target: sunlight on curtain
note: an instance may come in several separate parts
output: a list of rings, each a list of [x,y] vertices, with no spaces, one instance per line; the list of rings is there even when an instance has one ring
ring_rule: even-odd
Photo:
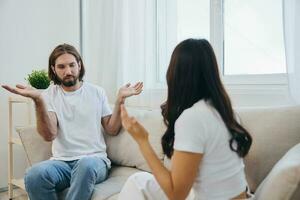
[[[156,6],[155,1],[141,0],[118,0],[102,1],[90,0],[87,6],[88,11],[87,24],[88,29],[85,39],[88,47],[86,59],[91,67],[91,71],[96,72],[93,76],[94,81],[105,89],[111,103],[114,102],[117,91],[119,87],[129,82],[133,83],[140,81],[144,81],[144,90],[141,96],[128,99],[128,103],[139,105],[148,106],[154,97],[149,89],[147,90],[155,77],[156,57]]]

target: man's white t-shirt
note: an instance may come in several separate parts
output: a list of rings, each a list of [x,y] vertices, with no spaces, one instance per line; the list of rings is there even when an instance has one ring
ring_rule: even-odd
[[[101,130],[101,118],[112,114],[105,92],[102,88],[89,83],[83,82],[81,86],[78,90],[71,92],[64,91],[62,87],[58,85],[52,85],[46,90],[42,94],[49,112],[55,112],[58,123],[58,133],[52,144],[52,153],[53,155],[51,159],[57,160],[70,161],[79,159],[86,156],[98,156],[104,159],[104,160],[110,168],[110,161],[107,157],[106,150],[106,146],[103,134]]]
[[[193,191],[197,200],[203,199],[208,200],[223,200],[232,198],[238,195],[242,192],[246,190],[247,182],[245,177],[243,159],[230,149],[229,142],[231,136],[222,119],[216,110],[207,102],[201,100],[193,105],[192,107],[184,111],[175,122],[175,131],[174,150],[183,151],[203,154],[203,158],[198,170],[198,174],[193,185]]]

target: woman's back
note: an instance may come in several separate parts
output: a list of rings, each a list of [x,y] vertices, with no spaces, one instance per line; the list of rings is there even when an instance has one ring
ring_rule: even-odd
[[[216,110],[207,102],[201,100],[193,105],[191,108],[185,110],[176,121],[175,126],[175,133],[174,150],[190,152],[203,154],[203,158],[198,170],[198,174],[195,180],[193,187],[197,199],[224,199],[229,199],[245,191],[247,184],[245,177],[243,160],[235,152],[230,149],[229,142],[231,136],[222,119]]]

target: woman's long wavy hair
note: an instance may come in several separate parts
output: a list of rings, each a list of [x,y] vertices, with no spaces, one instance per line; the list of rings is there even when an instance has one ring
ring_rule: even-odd
[[[241,157],[246,157],[252,143],[252,137],[244,127],[239,124],[235,118],[230,99],[224,88],[219,75],[219,72],[216,58],[212,47],[208,41],[204,39],[187,39],[177,45],[172,54],[166,76],[168,88],[168,94],[167,101],[161,105],[162,113],[167,129],[161,140],[163,151],[169,158],[173,155],[174,135],[174,126],[175,122],[184,110],[191,107],[200,100],[209,101],[219,114],[224,122],[231,135],[229,143],[231,150],[237,153]]]

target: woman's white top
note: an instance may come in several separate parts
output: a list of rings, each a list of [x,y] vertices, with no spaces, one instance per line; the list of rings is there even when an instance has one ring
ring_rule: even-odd
[[[208,200],[224,200],[229,199],[238,195],[242,192],[246,190],[247,182],[245,177],[243,159],[230,149],[229,141],[231,136],[218,112],[207,102],[201,100],[193,105],[191,108],[185,110],[176,121],[175,126],[175,133],[174,150],[181,151],[199,153],[203,154],[203,158],[198,170],[198,174],[193,185],[194,194],[197,200],[203,199]]]

